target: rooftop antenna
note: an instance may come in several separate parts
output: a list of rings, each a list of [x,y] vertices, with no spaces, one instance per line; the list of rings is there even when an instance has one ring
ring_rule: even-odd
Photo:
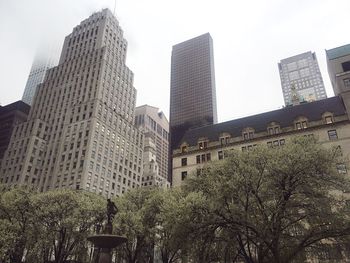
[[[114,9],[113,14],[115,17],[116,4],[116,0],[114,2]]]

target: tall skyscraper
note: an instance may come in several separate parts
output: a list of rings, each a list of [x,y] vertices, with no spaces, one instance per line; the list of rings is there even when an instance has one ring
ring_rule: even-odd
[[[217,119],[216,91],[215,84],[214,60],[213,49],[213,42],[209,33],[207,33],[173,46],[171,64],[171,78],[170,101],[170,124],[171,146],[174,147],[179,141],[186,130],[192,127],[196,127],[216,123]]]
[[[54,49],[48,49],[50,50],[45,52],[41,50],[37,53],[34,59],[27,81],[24,92],[21,100],[30,105],[32,105],[33,99],[38,85],[43,83],[46,73],[49,68],[54,67],[57,63],[56,54]]]
[[[155,150],[156,158],[155,160],[158,164],[159,168],[159,175],[164,178],[168,180],[168,164],[169,142],[169,125],[168,121],[163,112],[159,111],[159,109],[155,107],[147,105],[143,105],[135,108],[135,125],[141,128],[144,132],[145,141],[146,141],[146,137],[150,137],[151,143],[148,144],[155,146]],[[146,160],[149,160],[148,156]]]
[[[136,97],[136,91],[133,85],[133,73],[125,64],[127,44],[117,20],[107,8],[99,12],[95,13],[75,27],[72,32],[65,39],[60,59],[58,66],[48,70],[44,83],[40,84],[33,104],[29,114],[28,121],[15,127],[10,143],[11,147],[6,151],[0,172],[0,182],[11,185],[30,184],[37,187],[42,191],[54,188],[68,187],[96,192],[108,196],[118,195],[130,188],[141,186],[143,143],[143,135],[133,126]]]
[[[323,99],[327,97],[323,81],[317,61],[316,54],[309,51],[298,55],[281,60],[278,64],[284,100],[286,105],[292,104],[293,97],[298,96],[300,101],[309,101],[307,102]]]

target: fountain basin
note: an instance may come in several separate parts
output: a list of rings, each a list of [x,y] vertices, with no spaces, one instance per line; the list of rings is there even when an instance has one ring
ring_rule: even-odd
[[[102,234],[100,235],[89,236],[87,239],[87,240],[93,243],[96,247],[103,248],[114,248],[127,241],[127,238],[125,237],[115,235],[107,234]]]

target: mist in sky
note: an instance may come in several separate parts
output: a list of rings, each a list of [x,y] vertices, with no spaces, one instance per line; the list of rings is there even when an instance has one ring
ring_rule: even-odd
[[[180,0],[176,1],[162,0],[119,0],[115,1],[111,0],[62,0],[58,1],[48,0],[0,0],[0,32],[1,36],[0,47],[0,103],[4,105],[21,99],[33,59],[37,52],[43,52],[47,45],[61,48],[65,36],[69,34],[73,28],[92,13],[106,7],[114,10],[128,42],[127,64],[135,75],[134,85],[137,90],[137,105],[148,104],[160,108],[168,117],[169,109],[171,49],[173,45],[209,31],[213,39],[218,111],[219,122],[279,108],[284,104],[282,94],[277,64],[282,59],[308,51],[316,52],[328,97],[333,95],[326,67],[325,50],[350,43],[348,31],[348,12],[350,8],[350,1],[346,0],[264,0],[238,1]]]

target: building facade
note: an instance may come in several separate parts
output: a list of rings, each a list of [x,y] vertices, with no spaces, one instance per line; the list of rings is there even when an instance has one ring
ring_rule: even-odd
[[[133,72],[125,65],[127,42],[123,37],[123,32],[117,20],[107,8],[99,12],[93,14],[74,28],[72,33],[66,36],[58,66],[48,70],[44,82],[38,86],[35,99],[29,114],[28,121],[16,126],[10,141],[10,146],[6,152],[2,161],[0,173],[0,182],[10,185],[16,185],[27,184],[32,185],[43,191],[51,189],[68,187],[76,189],[83,189],[108,196],[120,195],[128,189],[141,186],[143,143],[143,135],[133,124],[136,99],[136,91],[133,85]]]
[[[46,73],[48,69],[54,67],[57,63],[56,54],[52,53],[47,55],[42,53],[38,53],[35,57],[27,80],[24,92],[21,100],[30,105],[32,105],[36,90],[38,85],[44,82],[44,80]]]
[[[213,49],[213,41],[209,33],[208,33],[173,46],[172,50],[171,65],[171,78],[170,101],[170,125],[171,145],[174,147],[185,131],[191,127],[200,126],[217,123],[217,117],[216,93],[215,82],[214,60]]]
[[[143,164],[143,170],[142,181],[141,186],[150,188],[153,187],[158,187],[166,189],[170,187],[170,182],[168,182],[167,177],[160,176],[160,166],[157,161],[157,153],[156,149],[157,147],[154,142],[151,135],[147,131],[144,135],[144,141]]]
[[[350,44],[328,50],[326,50],[327,64],[329,75],[335,95],[341,95],[343,99],[347,112],[350,112]]]
[[[15,126],[27,120],[28,114],[31,107],[22,101],[18,101],[8,105],[0,106],[0,164],[6,150],[10,142],[12,132]]]
[[[194,129],[187,131],[181,141],[180,147],[173,151],[173,177],[172,186],[179,186],[189,176],[200,175],[202,167],[210,162],[224,159],[229,150],[234,149],[245,151],[251,149],[259,144],[266,145],[272,147],[280,147],[287,143],[290,138],[297,135],[302,136],[313,136],[322,144],[326,147],[338,147],[345,158],[350,158],[350,119],[344,103],[342,97],[337,96],[326,99],[298,105],[226,122]],[[339,173],[349,173],[347,170],[348,163],[338,163],[337,168]]]
[[[152,141],[155,146],[156,161],[158,165],[159,169],[159,175],[163,178],[168,179],[169,139],[169,123],[163,112],[158,108],[147,105],[143,105],[135,108],[135,125],[141,129],[144,133],[145,138],[145,142],[148,136]],[[146,161],[149,159],[147,156]]]
[[[289,105],[292,104],[293,97],[298,99],[300,102],[304,101],[308,102],[323,99],[327,97],[322,77],[317,60],[315,53],[310,52],[306,52],[289,58],[283,59],[278,63],[279,71],[281,82],[282,89],[285,105]]]

